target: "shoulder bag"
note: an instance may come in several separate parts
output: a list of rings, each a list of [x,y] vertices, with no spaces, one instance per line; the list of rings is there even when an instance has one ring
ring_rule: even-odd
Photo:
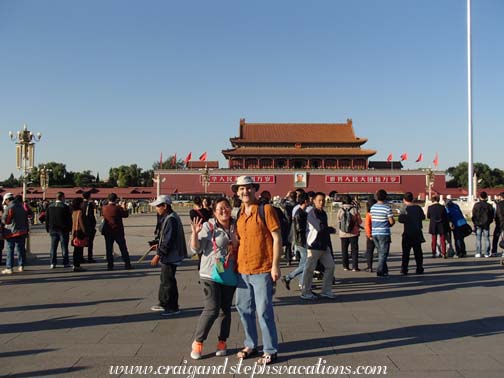
[[[237,286],[238,280],[236,269],[236,264],[235,259],[230,258],[232,254],[232,248],[228,248],[228,250],[225,257],[220,257],[218,254],[217,243],[216,245],[214,230],[214,225],[208,222],[212,236],[213,253],[213,257],[215,260],[213,265],[211,274],[212,280],[223,285],[230,286]]]

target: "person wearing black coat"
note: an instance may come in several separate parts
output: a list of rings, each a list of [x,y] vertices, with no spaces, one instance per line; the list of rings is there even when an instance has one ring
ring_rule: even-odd
[[[487,202],[488,194],[483,190],[480,194],[480,200],[473,206],[472,213],[472,220],[475,228],[476,236],[476,252],[475,257],[491,257],[490,248],[490,239],[489,235],[490,229],[490,225],[493,221],[494,217],[494,211],[492,206]],[[482,238],[485,243],[485,249],[482,248]]]
[[[428,207],[427,217],[430,221],[429,226],[429,234],[431,234],[431,240],[432,258],[439,256],[436,252],[437,240],[437,236],[439,235],[441,247],[441,253],[443,258],[447,258],[446,249],[446,242],[445,238],[446,228],[449,223],[447,213],[445,207],[439,203],[439,196],[435,195],[431,197],[433,204]]]
[[[59,243],[61,243],[61,248],[63,256],[63,263],[64,267],[69,267],[69,253],[68,249],[70,233],[72,229],[72,222],[71,211],[68,205],[65,204],[65,197],[63,192],[57,192],[56,201],[49,206],[48,207],[46,213],[46,223],[45,221],[46,231],[50,234],[51,240],[50,254],[51,262],[51,269],[55,269],[57,262],[57,248]]]
[[[498,248],[499,240],[501,236],[504,225],[504,192],[500,192],[495,201],[496,203],[495,215],[494,217],[495,225],[493,237],[492,242],[492,255],[496,256],[498,252]]]
[[[413,203],[413,194],[410,192],[406,192],[403,199],[405,207],[399,216],[399,222],[404,224],[404,230],[402,236],[402,254],[401,275],[407,275],[411,249],[413,249],[416,265],[416,274],[423,274],[424,270],[423,265],[423,254],[421,245],[425,240],[423,236],[422,226],[422,222],[425,218],[425,215],[421,207]]]
[[[293,244],[294,250],[300,254],[300,261],[298,267],[287,275],[282,277],[281,281],[288,290],[290,290],[290,281],[299,275],[299,286],[302,287],[304,269],[306,264],[307,252],[307,244],[306,240],[307,226],[307,216],[306,209],[310,200],[306,193],[301,193],[298,197],[297,201],[300,206],[296,210],[292,217]]]

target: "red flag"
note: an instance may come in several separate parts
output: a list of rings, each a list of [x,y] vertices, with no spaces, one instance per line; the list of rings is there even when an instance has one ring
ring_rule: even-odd
[[[407,153],[403,153],[401,156],[401,161],[404,161],[408,159]]]
[[[390,153],[387,158],[387,161],[390,162],[394,159],[393,158],[392,153]]]
[[[162,151],[160,154],[160,162],[159,169],[162,169],[163,162]]]
[[[192,157],[192,152],[189,152],[189,153],[185,159],[184,162],[184,163],[186,166],[191,159]]]
[[[423,159],[423,155],[421,152],[415,162],[421,162]]]
[[[199,158],[200,161],[206,161],[207,157],[207,152],[204,152]]]
[[[437,168],[439,163],[438,154],[437,152],[433,161],[434,166]]]
[[[177,161],[176,156],[177,155],[176,152],[172,158],[171,165],[171,166],[175,167],[176,165],[176,159]]]

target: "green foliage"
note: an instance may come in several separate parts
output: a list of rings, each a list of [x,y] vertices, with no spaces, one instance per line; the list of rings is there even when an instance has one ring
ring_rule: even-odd
[[[8,179],[0,183],[1,186],[6,187],[17,187],[21,185],[21,182],[17,179],[16,179],[12,173],[11,174]]]
[[[478,187],[483,188],[491,188],[504,186],[504,171],[496,168],[492,169],[486,164],[482,163],[474,163],[474,173],[476,174],[478,181]],[[468,184],[468,162],[461,162],[455,167],[448,168],[446,172],[450,179],[447,183],[447,187],[459,187],[466,188]]]
[[[116,168],[111,168],[109,171],[109,178],[108,183],[113,186],[121,187],[140,186],[149,186],[148,184],[152,185],[152,171],[141,172],[143,170],[136,165],[137,164],[133,164],[129,166],[124,165]]]
[[[88,170],[79,173],[75,173],[74,176],[74,180],[75,186],[86,187],[92,186],[97,183],[96,182],[96,177],[90,173],[92,172]]]
[[[109,180],[106,182],[101,182],[98,173],[95,177],[90,170],[85,170],[81,172],[77,172],[67,171],[65,164],[54,162],[40,164],[33,168],[27,176],[27,180],[28,186],[40,186],[40,179],[41,169],[46,169],[49,186],[56,187],[113,187],[117,186],[122,187],[135,186],[142,187],[152,187],[153,183],[153,170],[144,171],[135,164],[128,166],[124,165],[116,168],[111,168],[109,172]],[[9,178],[0,184],[5,187],[17,187],[23,184],[21,179],[16,179],[12,173]]]
[[[182,159],[175,159],[175,165],[174,162],[174,157],[176,158],[176,155],[172,155],[162,162],[162,164],[161,165],[159,161],[154,162],[152,166],[153,170],[164,169],[179,169],[184,168],[184,164]]]

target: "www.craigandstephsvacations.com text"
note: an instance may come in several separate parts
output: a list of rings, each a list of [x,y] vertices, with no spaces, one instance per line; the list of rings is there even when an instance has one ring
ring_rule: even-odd
[[[245,375],[250,378],[261,376],[310,376],[314,377],[324,375],[332,375],[336,376],[341,375],[387,375],[387,366],[371,365],[361,365],[357,366],[343,365],[328,365],[326,360],[319,358],[315,364],[309,365],[262,365],[255,363],[251,365],[244,365],[242,359],[235,363],[230,363],[229,359],[225,358],[224,362],[219,365],[190,365],[187,360],[184,360],[181,365],[161,365],[157,366],[149,365],[144,366],[140,365],[116,365],[110,366],[109,375],[146,375],[177,376],[185,378],[193,378],[213,376],[238,375]]]

